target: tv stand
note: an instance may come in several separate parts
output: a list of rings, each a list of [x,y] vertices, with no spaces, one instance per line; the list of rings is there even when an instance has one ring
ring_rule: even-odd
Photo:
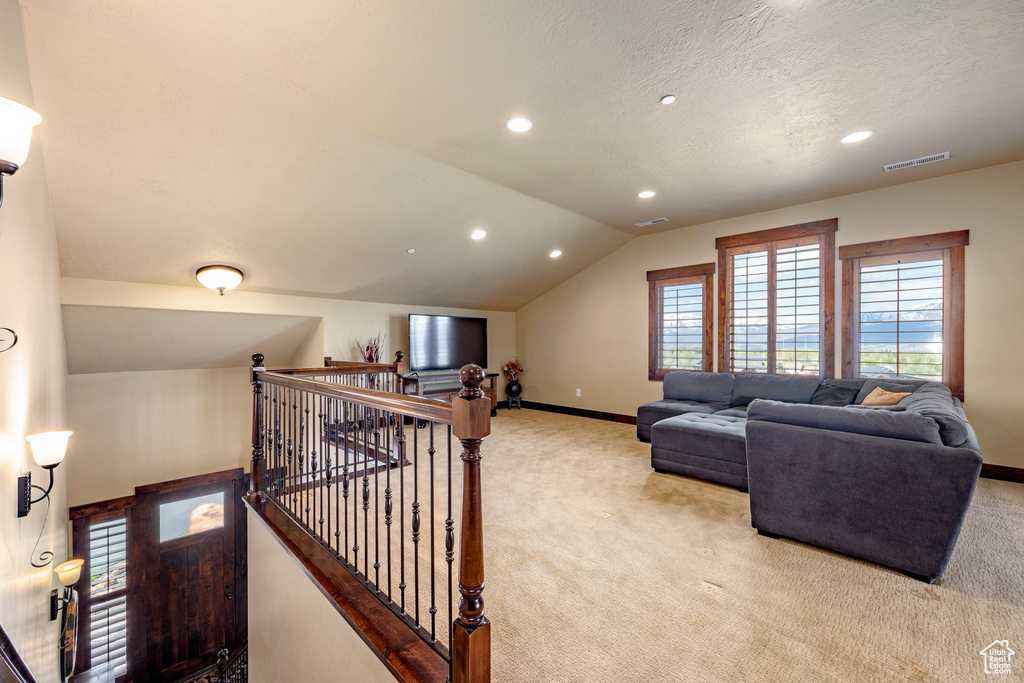
[[[402,375],[406,394],[414,395],[451,402],[454,397],[458,395],[462,388],[458,370],[420,375],[412,374]],[[497,394],[495,383],[498,373],[492,372],[484,375],[487,382],[481,387],[485,395],[491,399],[491,416],[496,416]]]

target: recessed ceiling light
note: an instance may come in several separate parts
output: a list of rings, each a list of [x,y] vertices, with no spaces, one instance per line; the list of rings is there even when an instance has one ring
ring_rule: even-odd
[[[412,254],[413,254],[417,251],[416,250],[415,248],[409,248],[408,250],[407,248],[407,253]]]
[[[555,249],[549,254],[550,258],[558,258],[562,254],[561,250]]]
[[[532,121],[524,117],[513,117],[507,121],[505,125],[510,131],[517,132],[525,132],[530,130],[533,126]]]
[[[846,135],[841,138],[839,142],[846,144],[854,143],[862,141],[870,137],[874,133],[870,130],[861,130]]]
[[[486,236],[487,232],[481,229],[478,229],[471,233],[471,239],[478,240],[482,239]]]
[[[675,95],[670,94],[662,97],[659,101],[664,105],[673,104],[677,99]]]
[[[638,193],[638,198],[645,199],[653,197],[656,195],[656,192],[651,190],[646,190]]]

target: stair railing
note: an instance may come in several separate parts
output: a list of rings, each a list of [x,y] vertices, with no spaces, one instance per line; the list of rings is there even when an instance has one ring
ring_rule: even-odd
[[[449,664],[450,679],[456,683],[483,683],[490,680],[490,623],[484,614],[484,574],[481,465],[483,440],[490,434],[490,402],[482,390],[484,370],[472,364],[460,369],[461,393],[449,403],[401,393],[404,364],[399,354],[394,365],[330,362],[330,367],[267,372],[261,354],[254,354],[252,367],[253,407],[250,503],[274,504],[305,531]],[[455,474],[453,437],[461,443],[461,478]],[[457,610],[453,607],[456,563],[459,597]],[[461,519],[456,535],[456,511]]]

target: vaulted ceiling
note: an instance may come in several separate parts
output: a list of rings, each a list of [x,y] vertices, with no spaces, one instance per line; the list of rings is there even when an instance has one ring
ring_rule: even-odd
[[[673,228],[1024,158],[1024,4],[1017,0],[740,0],[439,2],[362,0],[287,3],[258,0],[22,0],[32,79],[64,276],[189,285],[198,266],[219,261],[242,267],[251,290],[416,304],[514,310],[646,231]],[[951,160],[886,174],[883,164],[949,150]],[[536,125],[526,134],[510,133],[502,124],[513,115],[528,115]],[[839,136],[866,127],[876,132],[866,143],[839,145]],[[663,215],[670,221],[641,230],[632,224]],[[479,242],[468,237],[478,227],[489,233]],[[671,106],[658,103],[668,92],[679,96]],[[658,191],[653,199],[636,198],[644,188]]]

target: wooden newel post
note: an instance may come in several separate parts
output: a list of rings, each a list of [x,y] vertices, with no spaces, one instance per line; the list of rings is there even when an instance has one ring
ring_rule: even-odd
[[[481,473],[481,443],[490,432],[490,399],[485,396],[481,388],[484,378],[484,370],[476,365],[466,365],[459,372],[463,388],[452,402],[452,432],[462,443],[463,478],[460,540],[459,589],[461,594],[457,617],[453,624],[452,651],[453,683],[482,683],[490,681],[490,622],[484,615],[484,605],[482,594],[484,587],[484,568]]]
[[[258,371],[264,371],[264,354],[257,353],[252,355],[251,382],[253,389],[253,408],[252,421],[250,477],[249,501],[255,503],[261,499],[260,488],[262,475],[263,461],[263,405],[262,382]]]
[[[408,367],[404,360],[404,351],[398,350],[395,355],[395,371],[397,380],[396,393],[404,394],[404,375],[408,372]]]

